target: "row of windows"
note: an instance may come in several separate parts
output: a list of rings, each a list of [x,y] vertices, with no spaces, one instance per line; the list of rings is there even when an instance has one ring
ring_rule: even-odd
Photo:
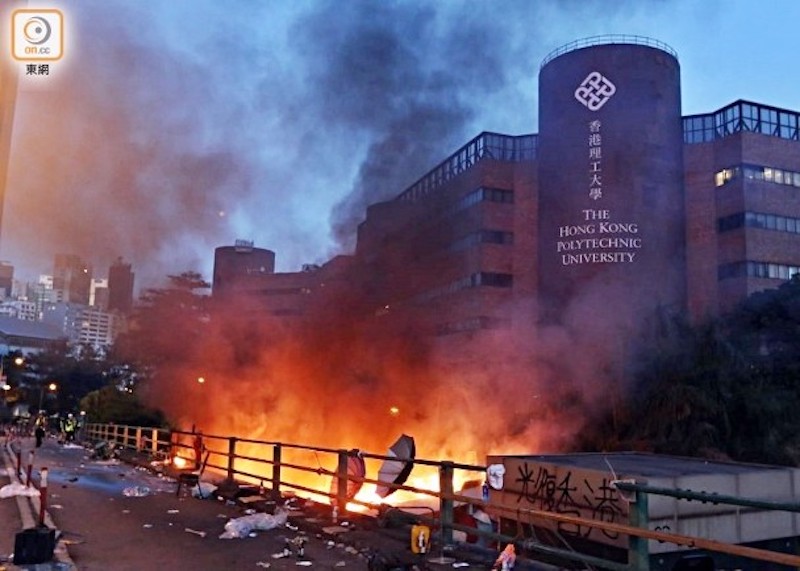
[[[722,280],[730,278],[743,277],[767,278],[772,279],[789,280],[795,275],[800,273],[800,267],[796,266],[765,262],[745,261],[721,265],[718,269],[718,279]]]
[[[800,234],[800,219],[796,218],[770,214],[751,212],[743,212],[718,219],[718,228],[719,232],[723,232],[732,230],[743,227],[758,228]]]
[[[459,212],[482,202],[489,202],[509,204],[514,204],[514,190],[486,187],[478,187],[478,188],[461,197],[461,198],[450,204],[442,211],[440,216],[431,213],[436,220],[452,216]]]
[[[738,101],[714,113],[684,117],[683,122],[684,143],[689,144],[707,142],[722,138],[738,132],[753,132],[793,140],[800,140],[800,113],[743,101]]]
[[[743,164],[723,169],[715,173],[715,186],[719,187],[739,178],[743,177],[748,180],[765,181],[790,186],[800,187],[800,172],[793,171],[771,167],[756,165]]]
[[[482,286],[509,288],[513,286],[513,274],[486,272],[477,272],[454,281],[447,285],[424,292],[414,297],[413,301],[420,303],[424,303],[439,297],[455,293],[462,290]]]
[[[457,251],[469,248],[481,244],[491,244],[512,245],[514,240],[514,234],[511,232],[495,230],[481,230],[467,235],[453,242],[449,248],[453,251]]]
[[[479,330],[492,329],[509,328],[510,324],[509,320],[489,317],[485,316],[478,316],[465,319],[460,321],[447,323],[438,325],[436,329],[436,335],[441,336]]]
[[[456,210],[464,209],[484,201],[500,203],[514,203],[514,194],[512,190],[486,187],[480,187],[475,190],[462,197],[456,204]]]

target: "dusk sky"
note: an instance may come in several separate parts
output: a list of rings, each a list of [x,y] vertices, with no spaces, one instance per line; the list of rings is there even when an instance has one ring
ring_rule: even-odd
[[[95,264],[94,277],[105,277],[110,262],[120,256],[133,264],[138,288],[156,284],[165,275],[194,269],[210,280],[214,248],[245,238],[276,252],[278,271],[297,271],[303,263],[321,263],[338,253],[350,253],[355,230],[367,204],[393,197],[480,131],[527,134],[537,130],[537,76],[541,60],[551,51],[574,40],[604,34],[644,35],[663,42],[677,50],[682,72],[683,114],[707,113],[740,98],[798,111],[800,104],[796,66],[800,1],[550,1],[339,1],[82,0],[45,3],[31,0],[27,8],[58,8],[65,16],[64,59],[51,63],[49,76],[20,77],[10,171],[0,235],[0,258],[16,265],[20,277],[31,279],[50,272],[54,253],[75,253]],[[24,63],[12,63],[8,41],[3,41],[3,64],[25,72]],[[3,20],[6,34],[11,24],[7,9]]]

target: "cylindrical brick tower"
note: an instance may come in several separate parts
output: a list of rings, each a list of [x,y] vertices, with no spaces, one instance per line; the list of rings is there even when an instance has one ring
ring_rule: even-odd
[[[265,276],[274,273],[275,261],[275,253],[270,250],[254,247],[252,242],[237,239],[235,246],[223,246],[215,249],[212,289],[212,295],[216,298],[223,298],[235,293],[250,291],[260,284],[260,280]]]
[[[540,316],[543,324],[561,324],[590,328],[600,336],[612,337],[621,328],[633,333],[659,308],[682,310],[686,303],[682,125],[681,118],[679,64],[672,48],[648,38],[607,36],[578,41],[553,52],[543,62],[539,76],[539,288]]]

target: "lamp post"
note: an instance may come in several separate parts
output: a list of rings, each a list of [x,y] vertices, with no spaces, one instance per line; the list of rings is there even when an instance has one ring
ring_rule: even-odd
[[[39,407],[38,408],[41,412],[43,404],[45,392],[45,388],[54,393],[58,388],[56,383],[52,382],[47,385],[42,384],[40,391]]]

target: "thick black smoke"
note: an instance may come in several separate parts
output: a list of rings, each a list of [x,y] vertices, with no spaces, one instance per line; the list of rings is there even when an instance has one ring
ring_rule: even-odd
[[[369,2],[327,2],[301,21],[294,41],[298,50],[310,64],[308,81],[317,87],[318,103],[324,106],[325,123],[349,129],[352,139],[340,142],[344,145],[362,140],[364,147],[353,145],[350,151],[363,157],[350,190],[332,212],[332,224],[337,239],[347,249],[351,248],[355,228],[364,217],[366,206],[395,196],[472,135],[473,123],[487,97],[506,85],[508,70],[515,66],[507,60],[509,41],[499,22],[475,18],[475,12],[438,9],[435,4],[410,5]]]

